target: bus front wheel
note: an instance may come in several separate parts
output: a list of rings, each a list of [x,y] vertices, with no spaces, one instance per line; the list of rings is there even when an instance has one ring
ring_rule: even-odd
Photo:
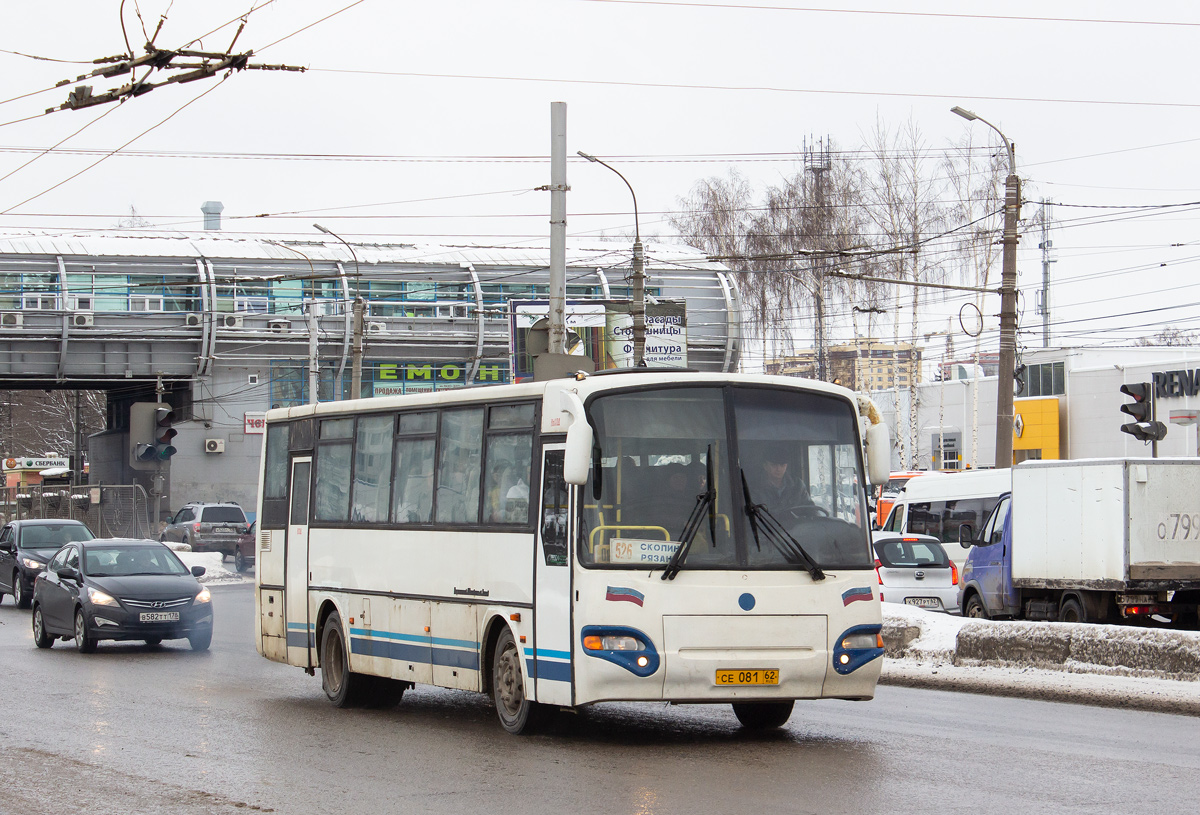
[[[500,721],[506,731],[518,735],[533,732],[548,720],[550,713],[545,706],[526,698],[523,675],[520,665],[520,654],[511,631],[506,627],[499,636],[494,653],[492,668],[492,685],[493,697]]]
[[[322,687],[328,699],[339,708],[351,707],[359,704],[365,691],[368,677],[350,672],[348,650],[339,614],[335,611],[328,616],[322,629],[320,653],[320,662],[322,674]]]

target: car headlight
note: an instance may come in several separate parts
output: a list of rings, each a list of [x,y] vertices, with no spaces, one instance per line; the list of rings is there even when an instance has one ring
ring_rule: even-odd
[[[211,600],[211,594],[207,588],[202,588],[200,592],[196,596],[194,600],[195,604],[209,603]]]
[[[24,557],[21,558],[21,562],[27,569],[38,570],[44,568],[44,564],[31,558]]]
[[[89,600],[93,605],[111,606],[115,606],[119,605],[115,598],[108,594],[98,589],[88,586],[87,591]]]

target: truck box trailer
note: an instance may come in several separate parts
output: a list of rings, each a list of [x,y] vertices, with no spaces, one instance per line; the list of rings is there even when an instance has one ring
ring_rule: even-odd
[[[965,615],[1080,621],[1111,622],[1130,617],[1168,619],[1180,625],[1194,625],[1200,592],[1200,459],[1129,458],[1026,462],[1012,469],[1012,497],[999,503],[977,538],[972,529],[963,536],[971,551],[964,566],[961,595]]]

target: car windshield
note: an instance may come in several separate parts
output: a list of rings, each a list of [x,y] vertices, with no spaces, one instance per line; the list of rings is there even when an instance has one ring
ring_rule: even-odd
[[[26,526],[21,530],[20,539],[20,547],[27,549],[33,549],[56,550],[68,542],[90,540],[95,537],[87,526],[80,524],[63,524],[41,524]]]
[[[84,572],[90,576],[170,575],[190,574],[190,570],[168,549],[164,546],[153,547],[149,546],[115,546],[86,549]]]
[[[854,408],[847,400],[815,391],[739,386],[726,387],[675,387],[598,395],[587,407],[596,432],[591,479],[584,490],[579,557],[585,567],[598,568],[746,569],[871,568]],[[673,557],[687,537],[694,538],[682,559]],[[766,535],[768,525],[782,529]]]
[[[888,568],[914,568],[949,567],[949,557],[939,542],[898,538],[879,541],[875,546],[876,553],[881,563]]]
[[[243,511],[237,507],[208,507],[203,510],[202,520],[206,523],[236,523],[245,524],[246,520]]]

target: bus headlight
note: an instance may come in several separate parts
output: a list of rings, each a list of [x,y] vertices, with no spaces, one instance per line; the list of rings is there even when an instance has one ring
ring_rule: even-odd
[[[585,626],[581,633],[581,645],[586,655],[606,660],[622,667],[640,677],[649,676],[656,672],[660,663],[660,657],[650,639],[642,632],[632,628],[623,626]]]
[[[884,651],[880,625],[861,625],[850,628],[839,637],[833,651],[833,667],[838,674],[849,674],[863,665],[883,655]]]

